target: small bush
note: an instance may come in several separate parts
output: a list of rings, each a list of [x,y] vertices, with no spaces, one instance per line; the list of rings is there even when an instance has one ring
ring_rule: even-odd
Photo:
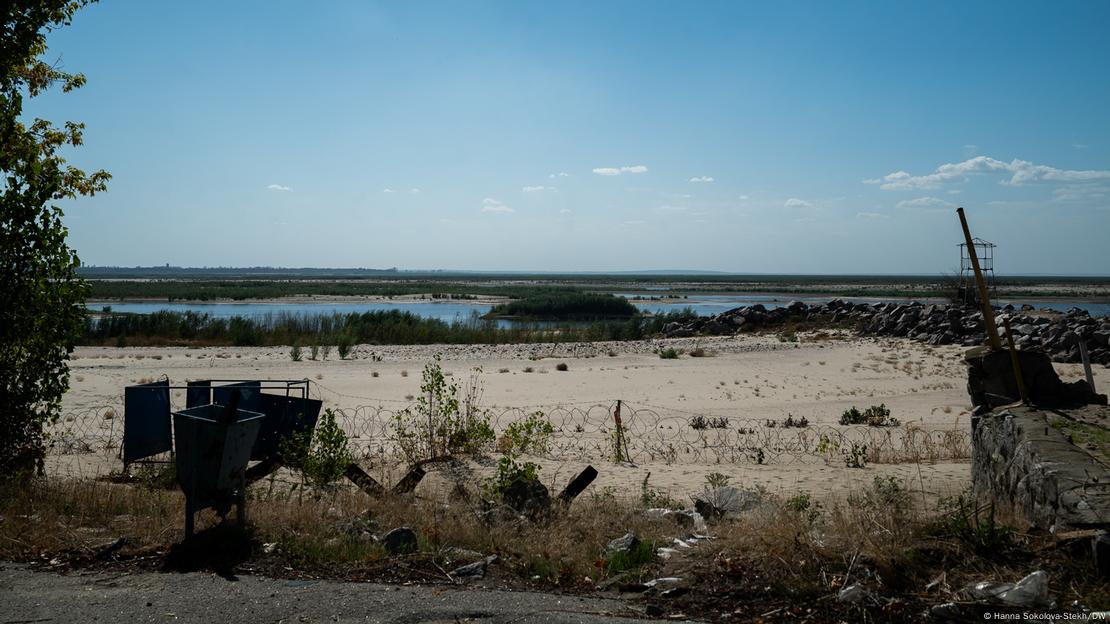
[[[707,418],[701,415],[695,415],[689,422],[689,426],[693,429],[697,430],[716,429],[725,429],[729,428],[729,423],[727,417],[713,417]]]
[[[353,346],[353,340],[349,334],[342,334],[339,338],[337,344],[337,350],[338,354],[341,359],[346,359],[350,353]]]
[[[498,499],[502,498],[506,490],[517,480],[530,481],[537,480],[541,468],[533,462],[517,462],[519,456],[514,453],[510,453],[500,457],[495,474],[483,482],[483,489],[487,495]]]
[[[646,565],[652,561],[654,556],[655,547],[654,543],[646,541],[642,541],[629,552],[615,552],[606,563],[606,567],[609,574],[615,574],[638,569]]]
[[[334,411],[327,408],[312,432],[296,433],[283,439],[279,445],[279,453],[285,465],[298,471],[305,485],[326,489],[331,487],[344,476],[346,469],[353,461],[346,434],[337,423]]]
[[[840,425],[857,425],[864,424],[875,427],[900,426],[900,420],[890,417],[890,410],[883,404],[876,406],[871,406],[862,412],[855,407],[845,410],[842,414],[839,421]]]
[[[295,342],[292,346],[290,352],[290,357],[292,361],[297,362],[302,361],[303,354],[302,353],[302,349],[299,343]]]
[[[557,371],[564,372],[568,371],[568,364],[564,363],[561,362],[556,365],[556,367],[555,367]]]
[[[658,352],[661,359],[678,359],[679,353],[673,347],[669,347]]]
[[[851,442],[851,448],[841,450],[844,456],[845,465],[850,468],[865,468],[867,462],[866,457],[868,445]]]
[[[320,351],[320,346],[314,342],[310,347],[310,360],[316,361],[318,359]]]
[[[541,454],[548,452],[550,448],[550,437],[555,429],[542,411],[536,411],[523,419],[512,423],[505,430],[503,439],[505,444],[499,444],[501,452],[507,452]]]
[[[480,408],[481,386],[479,377],[480,369],[476,369],[461,398],[459,388],[453,383],[449,384],[437,357],[424,368],[420,395],[416,400],[416,405],[398,412],[394,417],[393,429],[400,447],[411,462],[464,452],[479,453],[496,438],[487,412]]]
[[[683,509],[684,505],[664,492],[656,489],[649,485],[649,481],[651,474],[649,471],[645,476],[641,484],[641,495],[640,500],[644,507],[651,508]]]
[[[689,354],[690,357],[705,357],[708,355],[707,351],[703,348],[699,346],[690,351]]]
[[[968,545],[977,553],[983,556],[997,555],[1014,546],[1017,529],[1013,526],[1002,524],[996,521],[994,503],[978,506],[968,494],[962,494],[954,498],[943,498],[938,502],[941,512],[937,528],[939,533],[953,536]]]

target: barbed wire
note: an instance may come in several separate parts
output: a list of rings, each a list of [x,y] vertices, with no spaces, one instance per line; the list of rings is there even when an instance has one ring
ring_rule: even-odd
[[[549,446],[542,456],[553,460],[610,461],[616,458],[614,412],[619,403],[622,429],[622,459],[635,463],[756,464],[824,463],[831,465],[878,463],[885,464],[966,460],[971,454],[970,430],[954,427],[929,428],[913,423],[890,427],[806,423],[802,426],[788,426],[783,422],[734,417],[615,400],[601,402],[535,406],[493,407],[480,411],[499,437],[512,424],[540,411],[553,426]],[[396,424],[421,418],[414,402],[394,402],[331,408],[357,456],[376,462],[404,461]],[[49,456],[97,455],[103,461],[118,461],[123,437],[123,408],[119,405],[103,405],[67,412],[50,429]]]

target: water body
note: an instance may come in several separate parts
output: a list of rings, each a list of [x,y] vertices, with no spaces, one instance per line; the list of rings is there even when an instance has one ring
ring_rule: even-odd
[[[279,303],[233,302],[208,303],[200,302],[125,302],[88,304],[91,311],[100,311],[109,306],[112,311],[146,314],[164,310],[181,312],[190,311],[207,314],[220,318],[241,317],[259,319],[278,314],[305,315],[326,315],[396,310],[410,312],[421,317],[438,319],[445,322],[466,321],[474,315],[485,315],[492,305],[457,301],[439,302],[376,302],[335,303],[319,302],[283,302]],[[829,297],[792,297],[781,295],[695,295],[688,299],[659,301],[633,300],[634,304],[643,311],[655,314],[680,311],[688,307],[700,316],[710,316],[741,306],[761,304],[768,308],[783,307],[796,300],[814,304],[829,301]],[[1087,310],[1093,316],[1110,316],[1110,303],[1083,303],[1060,301],[1036,302],[1036,307],[1064,311],[1076,307]],[[882,303],[892,301],[907,302],[888,298],[863,298],[845,297],[844,300],[859,303]],[[1020,307],[1021,301],[999,300],[998,305],[1010,303]],[[513,321],[498,321],[500,326],[511,326]],[[922,300],[939,304],[941,300]],[[630,298],[634,295],[619,294]]]

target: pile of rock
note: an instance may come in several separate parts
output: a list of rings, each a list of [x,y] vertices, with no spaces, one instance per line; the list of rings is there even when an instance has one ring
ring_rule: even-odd
[[[982,313],[978,308],[955,305],[911,303],[856,303],[835,299],[826,303],[812,304],[796,301],[782,307],[769,309],[761,304],[736,308],[714,316],[702,317],[686,322],[668,324],[662,332],[666,338],[675,338],[708,335],[730,335],[749,331],[774,330],[790,323],[804,322],[826,326],[851,328],[863,335],[905,337],[936,345],[960,344],[968,347],[985,344],[986,336]],[[1079,342],[1085,340],[1092,362],[1110,366],[1110,317],[1091,317],[1087,311],[1077,308],[1061,313],[1023,305],[1020,309],[1009,305],[995,308],[996,320],[1001,329],[1003,317],[1009,316],[1017,347],[1024,350],[1043,349],[1055,362],[1080,362]]]

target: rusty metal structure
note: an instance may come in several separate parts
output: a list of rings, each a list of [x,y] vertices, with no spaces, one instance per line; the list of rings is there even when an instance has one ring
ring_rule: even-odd
[[[979,304],[979,290],[976,282],[975,269],[972,258],[972,250],[979,265],[979,270],[988,291],[993,291],[995,287],[994,254],[995,244],[980,238],[976,237],[970,239],[970,248],[967,241],[958,244],[960,255],[960,266],[959,285],[961,300],[969,304]]]

